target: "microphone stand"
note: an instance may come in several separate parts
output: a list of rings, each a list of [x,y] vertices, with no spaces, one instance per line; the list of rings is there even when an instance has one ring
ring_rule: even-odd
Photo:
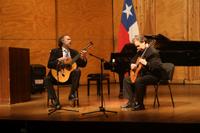
[[[50,115],[58,110],[63,110],[67,111],[80,112],[76,110],[66,109],[65,109],[60,106],[59,108],[55,107],[51,109],[48,110],[49,113],[47,114]],[[57,72],[57,81],[56,79],[57,83],[57,99],[59,104],[60,104],[59,91],[59,83],[60,85],[59,78],[59,65],[57,65],[57,70],[56,68]]]
[[[102,86],[103,72],[103,63],[105,60],[104,59],[94,55],[90,53],[89,54],[89,55],[94,57],[98,59],[98,61],[99,59],[101,63],[101,67],[100,80],[100,90],[101,104],[99,107],[99,110],[98,111],[94,111],[85,113],[82,113],[82,115],[90,114],[99,112],[103,112],[103,113],[107,118],[108,116],[106,113],[106,112],[117,113],[116,111],[110,111],[105,109],[104,104],[103,90]]]

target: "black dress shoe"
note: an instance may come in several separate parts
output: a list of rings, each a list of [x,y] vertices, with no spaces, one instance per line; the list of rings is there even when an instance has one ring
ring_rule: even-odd
[[[61,109],[61,105],[59,104],[54,107],[57,109]]]
[[[71,101],[74,101],[78,100],[78,99],[75,94],[71,94],[68,99]]]
[[[59,109],[61,107],[59,101],[55,99],[51,99],[52,106],[57,109]]]
[[[132,103],[130,102],[125,103],[127,104],[121,105],[121,108],[131,108],[132,107]]]
[[[145,110],[145,108],[144,104],[135,104],[132,109],[132,111],[134,111]]]

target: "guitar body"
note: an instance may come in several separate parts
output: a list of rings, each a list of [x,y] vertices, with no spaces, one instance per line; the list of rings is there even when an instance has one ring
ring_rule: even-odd
[[[136,79],[138,76],[140,72],[140,70],[141,70],[143,65],[140,63],[136,69],[134,72],[134,70],[130,70],[130,78],[132,83],[135,83]]]
[[[75,63],[74,62],[68,70],[68,68],[64,68],[59,71],[58,70],[58,74],[56,69],[51,69],[51,73],[52,75],[58,82],[63,83],[67,81],[68,81],[69,77],[71,72],[77,68],[77,64]]]

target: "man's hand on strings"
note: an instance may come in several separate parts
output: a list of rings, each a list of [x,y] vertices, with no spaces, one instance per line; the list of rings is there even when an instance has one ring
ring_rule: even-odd
[[[136,69],[137,65],[133,63],[130,65],[131,70],[132,70]]]
[[[140,58],[139,61],[139,63],[143,64],[144,66],[147,65],[147,61],[144,59]]]
[[[71,58],[67,57],[61,57],[57,59],[59,62],[65,62],[69,60]]]
[[[81,50],[80,55],[82,58],[86,60],[87,58],[87,51],[85,50]]]

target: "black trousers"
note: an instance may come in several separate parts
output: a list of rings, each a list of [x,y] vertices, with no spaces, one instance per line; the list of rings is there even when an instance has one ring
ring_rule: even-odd
[[[80,69],[76,68],[78,69],[76,69],[70,73],[70,76],[67,82],[63,83],[60,83],[55,80],[52,76],[50,72],[45,78],[44,81],[44,85],[47,90],[48,94],[48,97],[51,99],[58,99],[58,97],[55,92],[55,90],[53,86],[56,85],[70,85],[71,88],[69,96],[73,94],[74,96],[75,94],[75,93],[77,90],[79,86],[79,84],[81,73]]]
[[[134,84],[131,82],[130,77],[128,77],[124,78],[123,83],[124,97],[128,99],[131,102],[135,102],[135,101],[139,103],[139,104],[143,104],[144,103],[144,99],[146,88],[147,85],[152,84],[156,84],[154,83],[158,82],[158,78],[156,76],[152,75],[144,75],[140,77],[137,77],[137,78]]]
[[[128,99],[130,103],[134,103],[135,95],[135,85],[131,83],[130,77],[125,77],[123,80],[123,97]]]

